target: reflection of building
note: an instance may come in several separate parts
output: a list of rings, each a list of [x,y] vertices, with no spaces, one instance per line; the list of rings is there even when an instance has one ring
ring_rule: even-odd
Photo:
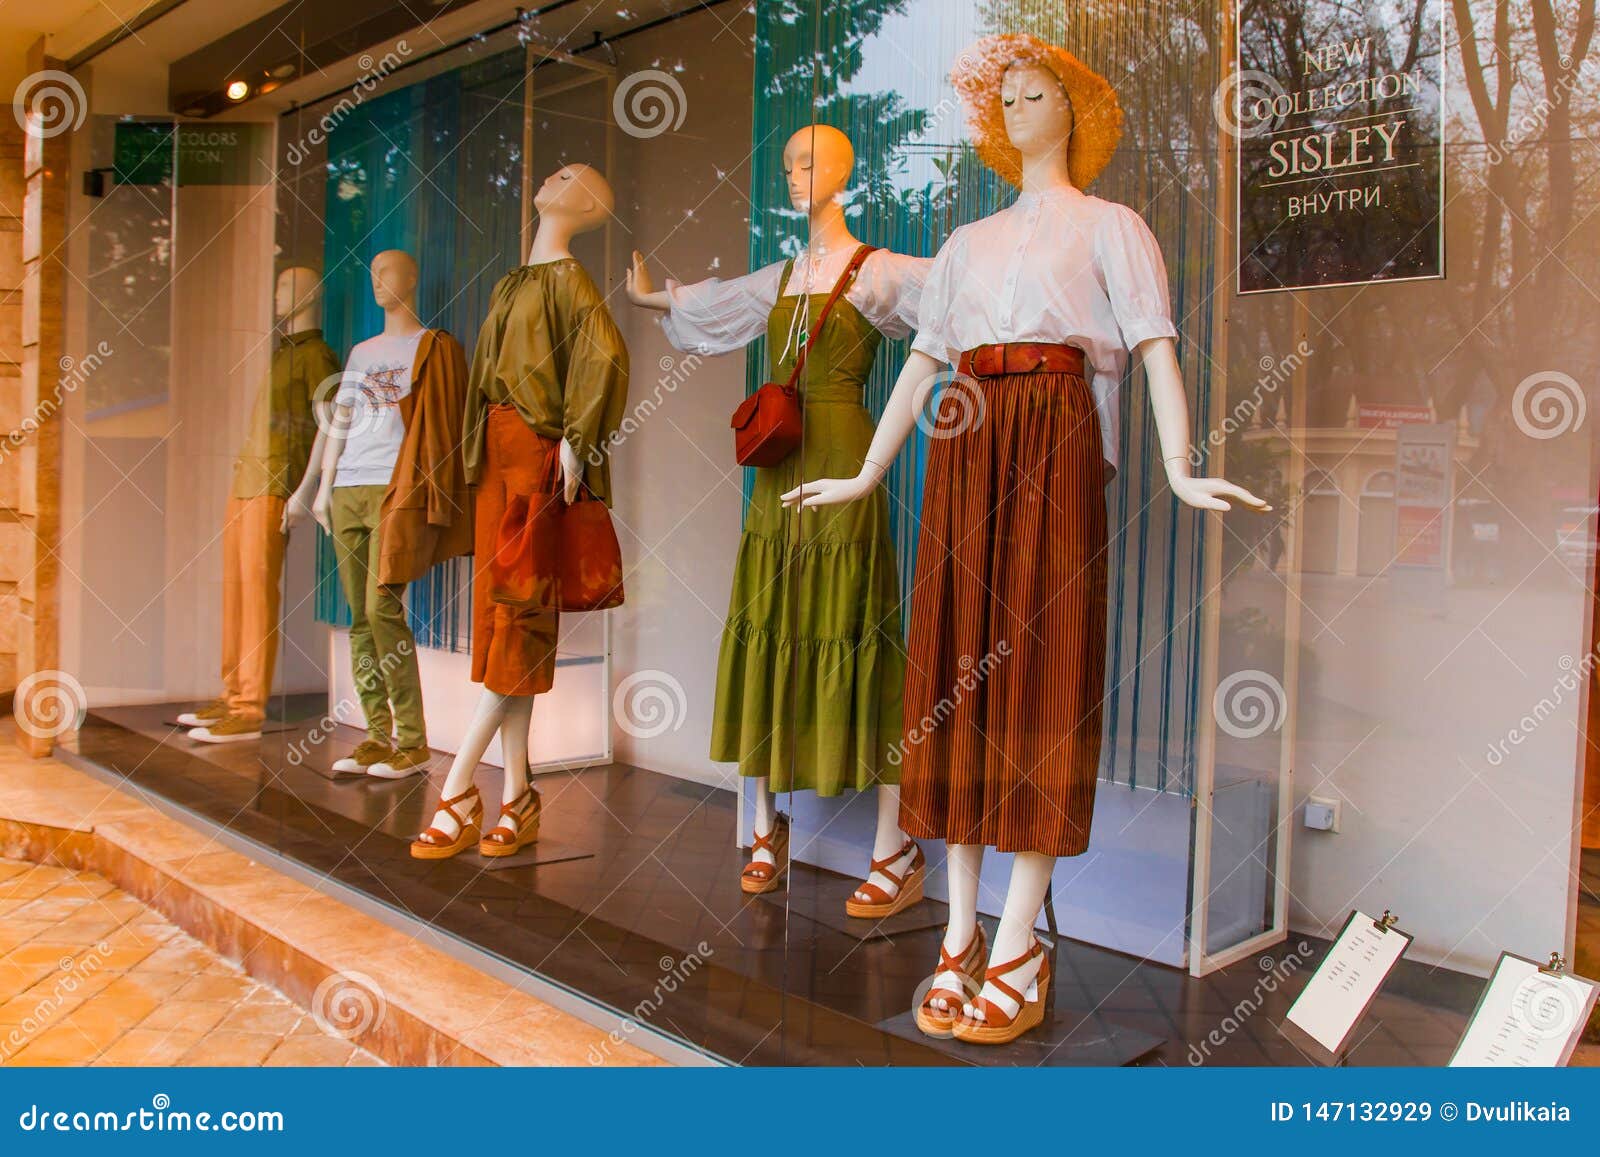
[[[1304,478],[1296,499],[1302,551],[1300,569],[1304,572],[1353,576],[1382,574],[1396,558],[1396,456],[1399,426],[1435,421],[1431,407],[1361,404],[1352,399],[1345,426],[1292,428],[1279,421],[1245,433],[1248,441],[1269,442],[1288,438],[1294,445],[1297,460],[1303,454]],[[1456,423],[1458,434],[1454,450],[1458,481],[1479,443],[1464,418]]]

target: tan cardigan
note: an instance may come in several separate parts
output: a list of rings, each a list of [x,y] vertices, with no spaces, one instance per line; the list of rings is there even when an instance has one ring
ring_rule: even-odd
[[[412,391],[398,403],[406,430],[381,510],[379,582],[399,585],[419,579],[438,563],[473,551],[473,506],[462,455],[462,424],[469,378],[463,347],[445,330],[429,330],[420,339],[412,373]]]

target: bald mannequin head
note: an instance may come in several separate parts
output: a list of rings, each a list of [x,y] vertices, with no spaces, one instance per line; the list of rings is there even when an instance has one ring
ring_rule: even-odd
[[[541,219],[558,219],[575,234],[599,228],[611,217],[614,204],[614,196],[610,185],[598,170],[587,164],[575,163],[562,166],[548,177],[535,194],[534,203]]]
[[[410,306],[414,304],[419,277],[417,262],[408,254],[399,250],[385,250],[376,255],[371,264],[370,269],[374,299],[380,309],[388,310],[400,306]]]
[[[783,165],[792,205],[796,210],[807,211],[814,204],[821,205],[837,197],[848,186],[855,160],[854,148],[843,132],[829,125],[814,124],[798,130],[789,139],[783,152]]]
[[[303,267],[288,267],[281,272],[276,282],[274,302],[274,314],[280,321],[301,313],[310,313],[320,306],[322,291],[320,278],[313,270]]]

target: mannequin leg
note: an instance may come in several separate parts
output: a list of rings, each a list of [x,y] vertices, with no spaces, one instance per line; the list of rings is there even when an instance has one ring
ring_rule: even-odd
[[[776,824],[775,798],[770,790],[770,781],[768,777],[750,777],[749,781],[755,794],[755,807],[754,832],[759,835],[766,835],[772,832]],[[770,850],[764,848],[753,852],[750,863],[776,864],[775,857]]]
[[[480,697],[471,723],[441,789],[441,799],[452,799],[471,787],[476,768],[516,698],[527,698],[531,707],[531,697],[509,697],[485,690]],[[451,838],[460,830],[451,814],[442,810],[437,811],[430,825]]]
[[[877,789],[877,805],[876,828],[872,857],[874,861],[893,860],[886,867],[903,881],[915,859],[916,844],[907,847],[908,838],[899,825],[900,790],[898,785],[880,785]],[[882,871],[871,871],[866,881],[888,896],[896,896],[899,886]],[[862,890],[858,890],[852,895],[858,901],[871,901],[875,897]]]
[[[1002,965],[1022,957],[1029,949],[1035,937],[1034,931],[1055,866],[1056,857],[1032,852],[1019,852],[1015,859],[1001,920],[991,949],[989,966]],[[1006,974],[1002,979],[1012,988],[1026,994],[1044,959],[1040,956]],[[992,984],[986,983],[980,995],[1013,1017],[1020,1008],[1017,1003]],[[971,1017],[973,1006],[967,1005],[966,1012]]]
[[[533,696],[508,696],[500,731],[505,768],[501,800],[502,805],[517,804],[530,785],[528,752]],[[519,834],[521,825],[517,813],[504,813],[498,807],[489,812],[486,805],[485,833],[501,828],[512,840]]]
[[[972,944],[977,931],[977,906],[979,882],[985,850],[984,845],[947,845],[947,880],[949,899],[949,919],[943,943],[944,950],[954,959],[959,959]],[[962,992],[962,982],[954,973],[942,972],[936,975],[934,986],[953,992]],[[957,1011],[942,996],[931,1001],[933,1008],[953,1014]]]

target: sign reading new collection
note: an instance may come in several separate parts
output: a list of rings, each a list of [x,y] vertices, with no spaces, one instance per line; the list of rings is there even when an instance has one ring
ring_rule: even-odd
[[[254,123],[188,123],[124,121],[115,125],[114,175],[116,184],[153,185],[172,183],[182,186],[261,185],[272,175],[267,148],[267,126]]]
[[[1323,0],[1236,0],[1238,65],[1228,126],[1238,137],[1238,284],[1241,293],[1442,277],[1444,208],[1441,116],[1443,43],[1442,0],[1376,0],[1363,6]]]

